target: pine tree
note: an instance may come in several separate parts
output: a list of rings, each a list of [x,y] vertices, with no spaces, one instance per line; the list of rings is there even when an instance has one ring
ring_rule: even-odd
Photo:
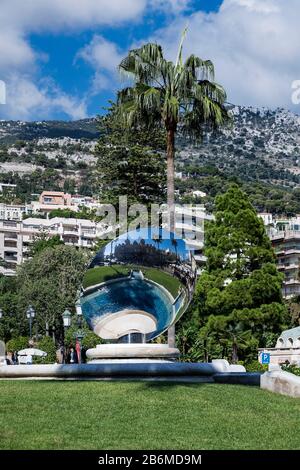
[[[235,363],[240,353],[245,356],[244,352],[250,349],[253,356],[257,354],[257,346],[264,347],[270,334],[275,337],[287,326],[288,318],[287,309],[283,302],[281,291],[283,277],[277,270],[275,262],[275,255],[264,228],[263,222],[257,215],[247,197],[237,185],[232,185],[226,193],[216,198],[215,220],[208,223],[205,241],[205,254],[207,258],[206,268],[199,280],[196,291],[196,299],[197,307],[196,320],[202,329],[200,335],[215,337],[215,343],[226,345],[227,353]]]

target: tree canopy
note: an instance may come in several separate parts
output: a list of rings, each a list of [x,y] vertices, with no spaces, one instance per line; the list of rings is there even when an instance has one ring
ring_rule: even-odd
[[[17,306],[20,323],[27,327],[26,322],[25,313],[29,305],[33,306],[36,312],[36,317],[35,322],[37,322],[38,332],[44,334],[48,332],[50,328],[56,335],[58,340],[62,334],[62,314],[66,308],[74,310],[77,295],[81,285],[83,275],[87,265],[88,258],[85,252],[76,250],[75,248],[63,245],[57,245],[59,246],[49,247],[38,253],[34,257],[23,264],[19,268],[16,281],[18,290],[18,304]]]
[[[190,349],[193,355],[204,360],[219,357],[226,357],[236,363],[239,358],[248,359],[257,357],[257,347],[273,346],[278,336],[290,323],[286,306],[284,305],[281,292],[283,277],[277,270],[273,251],[262,221],[256,214],[247,197],[237,185],[232,185],[226,193],[216,198],[215,220],[208,223],[205,239],[205,248],[204,252],[207,257],[206,267],[199,279],[196,290],[194,316],[190,322],[193,327],[190,333],[193,339]]]

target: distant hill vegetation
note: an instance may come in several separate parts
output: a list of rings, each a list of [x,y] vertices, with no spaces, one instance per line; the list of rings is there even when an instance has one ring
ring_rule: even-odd
[[[84,139],[93,140],[98,138],[99,132],[97,125],[97,120],[92,118],[74,121],[44,121],[38,122],[8,121],[0,121],[0,143],[5,144],[12,144],[19,140],[31,141],[37,139],[45,137],[48,138],[60,138],[67,137],[75,139]]]

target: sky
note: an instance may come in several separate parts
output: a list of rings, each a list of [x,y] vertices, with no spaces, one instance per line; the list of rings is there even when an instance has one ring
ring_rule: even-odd
[[[216,70],[216,81],[225,87],[229,102],[239,105],[274,108],[283,107],[299,113],[300,105],[292,103],[292,83],[300,78],[300,35],[299,30],[300,0],[25,0],[0,0],[0,80],[6,84],[6,104],[0,104],[0,119],[29,120],[61,119],[74,120],[102,114],[123,83],[116,68],[129,49],[150,41],[162,44],[167,59],[174,60],[182,31],[188,25],[188,32],[184,47],[185,56],[193,53],[204,59],[212,59]],[[0,81],[0,93],[3,86]]]

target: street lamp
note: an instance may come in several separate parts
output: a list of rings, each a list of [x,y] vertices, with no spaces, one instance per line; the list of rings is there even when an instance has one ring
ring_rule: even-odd
[[[76,309],[77,318],[78,320],[78,325],[80,329],[82,326],[82,310],[80,300],[78,300],[75,305]]]
[[[78,362],[81,363],[81,353],[82,347],[81,342],[84,336],[84,335],[81,329],[82,327],[82,310],[80,300],[77,300],[76,305],[75,303],[77,318],[77,322],[79,330],[77,331],[76,336],[77,341],[78,339],[79,347],[79,353]]]
[[[65,330],[67,330],[71,325],[71,319],[72,315],[70,311],[67,309],[66,308],[62,315],[63,319],[63,325]],[[63,361],[65,364],[66,360],[66,354],[65,339],[65,335],[64,333],[63,351]]]
[[[32,321],[35,316],[35,312],[34,308],[30,305],[27,310],[26,315],[29,321],[30,336],[30,340],[32,336]]]
[[[72,316],[70,311],[66,309],[63,314],[63,320],[64,328],[69,328],[71,325],[71,316]]]

